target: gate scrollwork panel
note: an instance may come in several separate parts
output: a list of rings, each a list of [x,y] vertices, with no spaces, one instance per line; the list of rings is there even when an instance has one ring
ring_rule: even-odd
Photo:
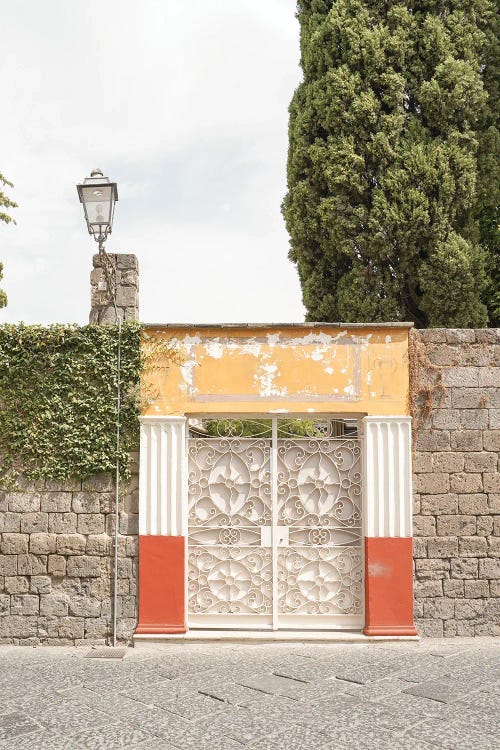
[[[278,441],[278,509],[278,523],[289,526],[289,546],[278,550],[278,609],[282,615],[357,615],[361,614],[362,576],[361,530],[361,448],[358,439],[328,438],[283,439]]]
[[[271,480],[270,465],[271,441],[262,438],[219,437],[208,439],[193,439],[189,440],[188,497],[189,551],[188,558],[188,594],[189,610],[193,615],[251,614],[266,615],[272,612],[272,549],[261,546],[261,529],[271,525]]]

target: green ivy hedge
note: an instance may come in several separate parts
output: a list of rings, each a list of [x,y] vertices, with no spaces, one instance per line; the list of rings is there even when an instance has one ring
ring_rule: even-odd
[[[117,389],[117,356],[118,330],[116,326],[98,326],[54,325],[49,327],[5,324],[0,326],[0,480],[4,483],[20,474],[29,479],[52,479],[85,478],[97,473],[114,471],[116,459]],[[129,452],[138,446],[139,381],[141,370],[141,332],[138,322],[126,322],[122,330],[121,359],[121,390],[122,404],[120,412],[121,432],[120,466],[122,478],[128,476]]]

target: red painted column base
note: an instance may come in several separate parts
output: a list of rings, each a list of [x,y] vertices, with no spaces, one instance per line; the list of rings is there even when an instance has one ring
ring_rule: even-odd
[[[364,634],[371,636],[414,636],[418,634],[414,624],[413,607],[413,571],[412,538],[381,537],[383,538],[365,538],[365,623]]]
[[[139,536],[139,620],[135,633],[152,635],[182,633],[186,632],[185,599],[185,538],[178,536],[148,536]]]

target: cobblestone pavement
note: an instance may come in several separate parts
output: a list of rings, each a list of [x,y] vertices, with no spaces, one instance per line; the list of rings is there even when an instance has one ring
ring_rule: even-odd
[[[500,693],[500,640],[481,639],[425,640],[419,643],[373,643],[351,645],[311,643],[240,644],[196,643],[129,648],[123,660],[85,658],[90,648],[0,646],[0,750],[34,750],[93,749],[181,750],[192,748],[199,750],[345,750],[349,749],[430,750],[445,748],[460,750],[498,750],[500,743],[498,708]]]

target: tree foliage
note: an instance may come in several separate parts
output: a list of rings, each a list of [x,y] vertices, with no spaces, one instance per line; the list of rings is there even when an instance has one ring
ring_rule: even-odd
[[[6,186],[13,187],[13,183],[9,182],[0,172],[0,221],[6,223],[15,222],[14,220],[7,211],[11,208],[17,207],[17,204],[10,199],[3,191],[1,188]],[[0,308],[5,307],[7,303],[7,297],[4,291],[0,289]],[[0,261],[0,282],[3,277],[3,265]]]
[[[351,0],[301,0],[298,5],[303,77],[290,105],[288,174],[288,192],[282,207],[291,240],[290,259],[297,264],[308,320],[359,322],[411,319],[418,326],[483,326],[498,315],[499,277],[496,240],[498,195],[497,60],[494,5],[488,0],[424,0],[412,3]]]

